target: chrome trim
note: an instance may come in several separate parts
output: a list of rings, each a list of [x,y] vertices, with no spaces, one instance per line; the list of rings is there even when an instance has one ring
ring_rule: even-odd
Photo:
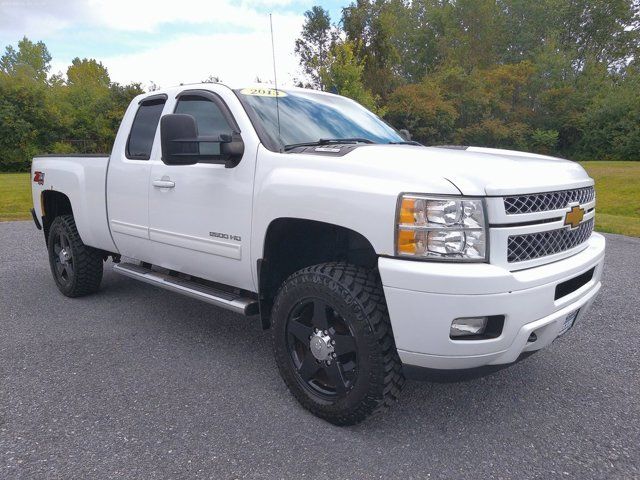
[[[532,224],[538,221],[549,221],[556,218],[564,217],[570,209],[570,204],[564,207],[559,209],[532,213],[528,214],[506,214],[504,207],[503,197],[486,197],[487,214],[491,223],[491,227],[498,227],[516,224]],[[596,207],[596,198],[588,203],[580,204],[581,207],[588,211]]]
[[[552,230],[524,234],[510,235],[507,239],[507,259],[508,263],[513,264],[546,257],[572,249],[586,242],[593,232],[595,220],[593,218],[582,222],[575,228],[564,227]]]
[[[180,284],[176,282],[176,278],[169,275],[146,268],[138,265],[126,263],[115,264],[113,270],[117,273],[178,293],[245,315],[251,315],[257,313],[257,307],[258,305],[256,300],[231,294],[198,284],[193,283],[193,288],[189,287],[188,282],[183,280]]]
[[[485,231],[486,228],[471,227],[455,226],[441,225],[443,226],[436,226],[414,225],[400,224],[397,228],[401,230],[420,231],[481,231]]]
[[[490,228],[489,231],[492,247],[490,254],[490,263],[496,265],[506,268],[512,271],[522,270],[546,264],[569,257],[587,248],[588,240],[568,250],[530,260],[518,262],[508,262],[507,254],[508,252],[508,240],[510,236],[532,234],[561,229],[569,227],[564,225],[564,216],[556,220],[544,223],[527,224],[519,226],[495,225]],[[595,210],[590,210],[584,215],[583,223],[595,218]]]
[[[595,200],[595,190],[593,186],[570,189],[550,192],[544,192],[531,194],[513,195],[503,197],[504,208],[507,215],[518,215],[551,211],[565,208],[571,204],[585,205]]]

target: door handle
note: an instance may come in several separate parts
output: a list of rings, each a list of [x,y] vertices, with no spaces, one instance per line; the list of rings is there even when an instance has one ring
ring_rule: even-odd
[[[159,180],[154,180],[152,183],[153,186],[159,188],[174,188],[175,186],[175,182],[169,180],[163,179]]]

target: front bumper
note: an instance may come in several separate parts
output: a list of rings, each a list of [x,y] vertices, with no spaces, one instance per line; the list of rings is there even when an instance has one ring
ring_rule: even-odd
[[[379,268],[398,352],[403,364],[433,369],[454,370],[512,363],[524,353],[538,350],[547,346],[558,336],[564,319],[570,313],[579,309],[576,324],[581,321],[600,289],[605,247],[605,237],[594,232],[588,241],[585,249],[571,257],[545,265],[514,272],[492,264],[435,263],[388,258],[379,258]],[[449,336],[451,323],[456,317],[505,315],[503,331],[498,338],[478,340],[452,340]],[[554,301],[556,286],[591,269],[595,268],[591,281],[564,297]],[[532,333],[536,336],[536,341],[529,341]]]

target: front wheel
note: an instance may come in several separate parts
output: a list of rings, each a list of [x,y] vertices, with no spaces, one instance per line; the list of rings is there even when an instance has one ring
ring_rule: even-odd
[[[272,329],[276,362],[286,385],[302,405],[316,415],[336,425],[349,425],[359,423],[370,415],[387,407],[395,401],[404,383],[400,359],[397,354],[382,289],[378,277],[371,271],[345,263],[327,263],[306,268],[295,273],[284,282],[274,303]]]
[[[51,225],[48,240],[48,251],[51,270],[58,289],[67,297],[78,297],[93,293],[99,289],[103,273],[103,261],[101,252],[84,244],[79,235],[72,215],[63,215],[55,218]]]

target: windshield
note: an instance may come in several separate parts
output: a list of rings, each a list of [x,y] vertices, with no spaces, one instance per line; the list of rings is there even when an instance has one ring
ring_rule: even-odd
[[[243,102],[249,105],[253,111],[253,121],[258,123],[273,145],[279,150],[287,145],[318,141],[322,139],[363,139],[378,143],[402,142],[403,138],[392,128],[375,115],[355,102],[343,97],[307,91],[277,91],[277,100],[275,88],[245,88],[236,92]],[[280,127],[278,132],[278,113],[276,108],[276,99],[278,102]]]

